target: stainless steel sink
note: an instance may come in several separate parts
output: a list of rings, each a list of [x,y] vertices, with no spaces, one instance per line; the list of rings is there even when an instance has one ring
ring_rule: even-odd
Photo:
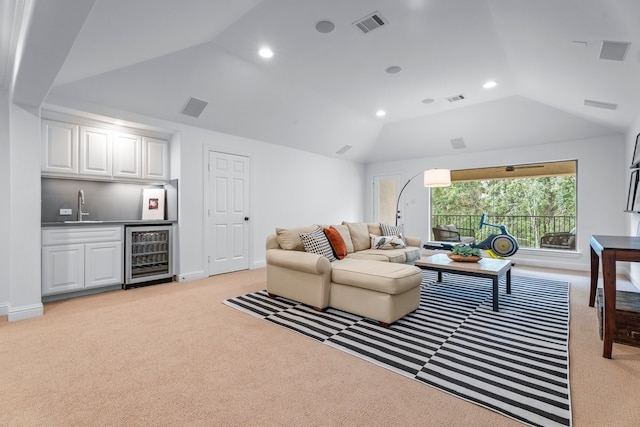
[[[105,221],[95,220],[85,220],[81,221],[75,220],[66,220],[68,221],[64,221],[64,223],[69,224],[74,224],[93,223],[102,223]]]

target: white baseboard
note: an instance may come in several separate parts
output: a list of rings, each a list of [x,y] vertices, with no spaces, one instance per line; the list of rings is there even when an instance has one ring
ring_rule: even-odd
[[[563,262],[543,261],[539,260],[525,259],[517,259],[514,257],[512,258],[508,258],[515,262],[516,267],[518,265],[545,268],[553,268],[562,270],[583,271],[590,271],[589,267],[580,264]]]
[[[0,315],[7,315],[8,313],[8,304],[4,303],[2,304],[0,304]]]
[[[43,315],[44,312],[42,303],[27,306],[17,307],[10,307],[8,311],[8,319],[10,322],[23,320],[35,317],[39,317]]]
[[[253,262],[252,270],[253,269],[254,269],[266,267],[266,260],[260,260],[262,261],[257,261]]]
[[[184,273],[176,275],[176,280],[179,282],[183,282],[202,279],[208,277],[205,273],[204,271],[198,271],[196,272]]]
[[[563,270],[586,271],[590,271],[590,258],[580,253],[576,252],[553,250],[533,250],[521,249],[513,256],[508,258],[517,264],[537,267],[563,269]]]

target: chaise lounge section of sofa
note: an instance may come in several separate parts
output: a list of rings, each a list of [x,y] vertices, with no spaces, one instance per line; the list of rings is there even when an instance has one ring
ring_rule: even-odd
[[[331,307],[377,320],[382,326],[387,326],[419,307],[420,297],[419,287],[422,281],[422,270],[410,264],[421,256],[422,239],[402,236],[407,244],[396,246],[384,246],[379,243],[384,242],[383,225],[375,223],[344,223],[331,226],[314,225],[287,229],[281,228],[276,229],[276,234],[269,236],[266,243],[267,279],[267,291],[271,296],[291,299],[321,310]],[[331,228],[339,233],[347,248],[342,259],[306,251],[301,236]],[[391,226],[386,226],[387,233]]]

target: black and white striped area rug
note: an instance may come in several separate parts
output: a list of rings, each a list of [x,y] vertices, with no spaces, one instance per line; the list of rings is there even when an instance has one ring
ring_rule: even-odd
[[[512,294],[505,294],[503,282],[500,287],[500,312],[492,312],[491,280],[443,273],[443,283],[435,283],[435,273],[424,271],[420,308],[385,329],[372,320],[333,309],[320,313],[305,305],[284,298],[270,299],[264,290],[226,300],[225,304],[305,335],[321,342],[438,389],[492,410],[531,426],[571,426],[571,415],[568,372],[569,283],[542,279],[512,276]]]

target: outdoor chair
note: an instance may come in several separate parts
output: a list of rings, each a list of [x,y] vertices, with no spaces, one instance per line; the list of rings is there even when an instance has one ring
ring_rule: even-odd
[[[435,241],[450,242],[456,242],[468,244],[475,243],[475,233],[473,229],[463,228],[459,228],[452,224],[447,225],[439,225],[432,228]]]
[[[575,232],[555,232],[553,233],[547,233],[542,236],[540,242],[540,248],[554,249],[571,250],[575,250]]]

